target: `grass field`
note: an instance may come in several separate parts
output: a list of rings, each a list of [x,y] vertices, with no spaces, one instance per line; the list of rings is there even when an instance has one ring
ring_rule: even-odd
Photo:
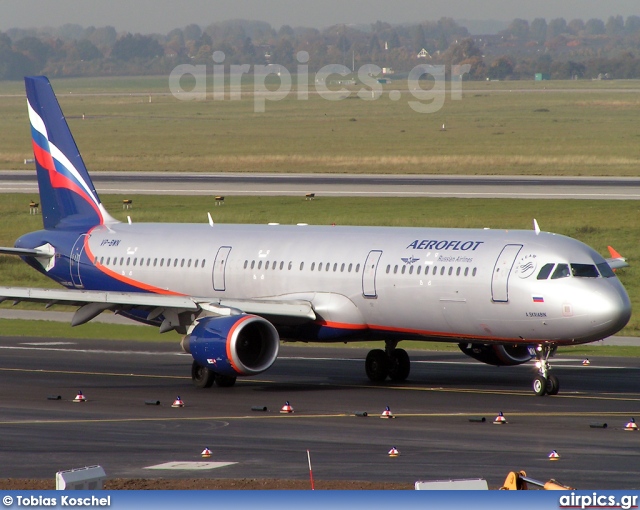
[[[207,101],[181,101],[169,94],[168,77],[53,80],[53,85],[90,170],[329,172],[370,173],[582,175],[636,175],[640,160],[640,128],[636,119],[640,109],[639,82],[464,82],[462,100],[447,100],[438,113],[420,114],[409,108],[409,101],[417,101],[403,79],[385,85],[385,92],[379,100],[365,101],[356,97],[357,86],[349,98],[332,102],[312,93],[307,101],[298,100],[294,92],[281,102],[266,102],[266,113],[255,113],[252,86],[244,86],[241,101],[212,101],[211,76]],[[32,156],[22,83],[0,81],[0,168],[23,168],[23,160]],[[389,90],[402,91],[401,99],[394,102],[389,97]]]
[[[415,99],[400,79],[386,86],[382,99],[364,102],[353,94],[347,100],[329,101],[312,94],[308,101],[297,100],[295,94],[280,102],[266,102],[266,113],[255,113],[251,84],[245,85],[241,101],[179,101],[169,93],[167,77],[53,80],[53,85],[89,170],[224,171],[571,175],[637,175],[640,158],[640,128],[635,118],[640,110],[639,82],[471,82],[463,84],[463,100],[448,100],[437,114],[417,114],[407,104]],[[640,238],[640,203],[632,201],[596,201],[327,198],[306,202],[296,198],[262,197],[232,197],[224,208],[213,209],[208,197],[127,196],[137,204],[131,215],[134,221],[206,221],[206,212],[211,211],[216,222],[393,225],[489,228],[529,228],[535,216],[543,229],[579,238],[606,256],[609,243],[629,259],[631,267],[619,272],[636,310],[640,310],[637,246]],[[0,82],[0,168],[24,169],[23,159],[33,157],[22,82]],[[0,245],[11,245],[20,234],[41,228],[40,218],[28,215],[28,196],[0,194]],[[50,282],[14,258],[0,256],[0,282],[5,285],[52,286]],[[121,196],[102,196],[107,208],[121,219]],[[640,335],[640,317],[636,311],[623,334]],[[115,326],[113,335],[139,335],[139,327],[128,332]],[[389,99],[389,90],[403,90],[400,101]]]

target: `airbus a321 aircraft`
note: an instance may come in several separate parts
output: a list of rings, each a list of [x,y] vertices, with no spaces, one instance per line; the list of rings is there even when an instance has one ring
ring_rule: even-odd
[[[26,77],[25,81],[44,228],[20,237],[13,248],[2,248],[1,253],[17,255],[32,267],[62,285],[66,289],[0,288],[0,299],[78,305],[71,324],[84,324],[106,310],[183,335],[182,347],[193,355],[192,378],[197,387],[232,386],[238,376],[252,376],[267,370],[277,358],[280,340],[327,342],[383,340],[386,348],[371,350],[365,360],[366,375],[374,382],[406,380],[410,371],[409,355],[397,347],[399,340],[412,339],[457,343],[464,353],[484,363],[515,366],[537,358],[533,389],[537,395],[558,394],[559,379],[550,373],[549,358],[559,346],[593,342],[618,332],[630,320],[631,308],[627,293],[611,268],[627,265],[617,254],[607,261],[590,247],[574,239],[541,231],[471,229],[280,225],[222,225],[209,220],[199,224],[164,224],[122,223],[112,218],[101,204],[47,77]]]

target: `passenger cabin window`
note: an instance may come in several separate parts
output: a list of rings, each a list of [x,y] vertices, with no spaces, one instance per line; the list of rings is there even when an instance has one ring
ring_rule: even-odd
[[[607,262],[604,262],[596,265],[602,277],[606,278],[615,277],[615,274]]]
[[[571,263],[571,272],[574,277],[580,277],[597,278],[599,275],[595,265],[589,264],[575,264]]]
[[[558,264],[556,268],[551,277],[551,279],[558,279],[568,277],[570,276],[569,264]]]
[[[550,263],[548,263],[543,266],[540,270],[537,276],[537,280],[546,280],[549,276],[555,265],[556,264]]]

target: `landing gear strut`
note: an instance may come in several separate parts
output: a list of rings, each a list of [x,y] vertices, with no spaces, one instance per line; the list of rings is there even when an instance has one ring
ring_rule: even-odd
[[[365,363],[366,374],[371,381],[379,383],[385,381],[388,376],[393,381],[402,381],[406,380],[410,372],[410,358],[405,350],[396,348],[398,341],[385,341],[385,350],[375,349],[368,353]]]
[[[544,345],[538,345],[535,350],[536,354],[536,366],[539,372],[533,380],[533,389],[536,395],[540,396],[549,395],[556,395],[559,391],[559,379],[554,375],[548,375],[551,368],[548,359],[555,353],[556,347],[555,345]]]

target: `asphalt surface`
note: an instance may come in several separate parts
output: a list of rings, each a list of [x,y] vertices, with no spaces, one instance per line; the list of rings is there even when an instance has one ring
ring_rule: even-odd
[[[313,174],[194,173],[152,172],[92,172],[92,178],[99,194],[128,194],[215,195],[231,196],[241,195],[302,196],[312,192],[317,196],[372,196],[423,197],[565,199],[615,199],[640,200],[640,178],[590,177],[469,176]],[[0,193],[38,193],[35,170],[19,171],[0,171]]]
[[[308,478],[307,449],[311,456],[315,480],[412,481],[485,477],[493,488],[501,485],[509,471],[524,469],[530,477],[543,481],[553,478],[580,489],[640,489],[637,467],[640,433],[622,430],[632,416],[640,417],[640,374],[636,359],[592,358],[588,367],[580,359],[556,358],[553,365],[562,387],[557,397],[535,397],[530,389],[534,369],[531,365],[495,368],[478,363],[459,353],[412,352],[412,372],[405,384],[373,385],[364,377],[364,349],[283,346],[279,359],[269,371],[255,378],[238,381],[234,388],[195,389],[190,380],[191,357],[180,353],[176,344],[3,338],[0,342],[0,447],[1,451],[0,478],[52,478],[57,470],[99,464],[110,478],[270,478],[301,479]],[[235,463],[199,471],[181,469],[155,470],[145,468],[168,462]],[[493,425],[493,419],[502,410],[509,424]],[[80,389],[89,400],[83,404],[71,402]],[[378,418],[388,404],[396,419]],[[294,407],[294,414],[279,413],[286,400]],[[214,453],[210,459],[202,459],[200,453],[206,446]],[[186,406],[181,408],[170,407],[178,394]],[[554,449],[561,459],[552,463],[547,457]],[[398,458],[387,455],[392,446],[400,451]],[[354,411],[367,411],[368,417],[355,416]],[[606,424],[608,428],[591,428],[590,424]],[[160,401],[160,405],[146,405],[146,401]],[[252,411],[252,407],[264,407],[268,411]],[[469,420],[485,417],[485,423]]]

